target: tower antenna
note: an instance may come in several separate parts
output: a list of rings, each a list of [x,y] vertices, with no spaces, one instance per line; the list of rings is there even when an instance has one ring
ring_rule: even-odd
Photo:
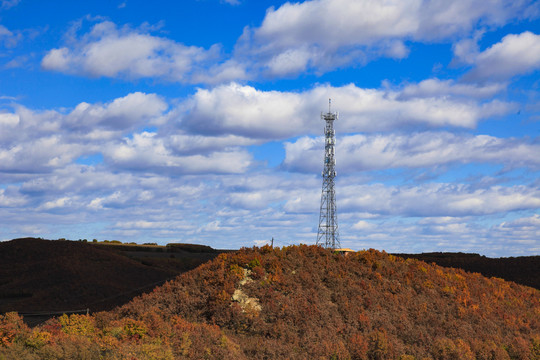
[[[334,121],[338,119],[338,112],[331,113],[331,99],[329,99],[329,108],[326,114],[321,113],[321,119],[325,121],[325,126],[324,130],[325,136],[325,150],[324,165],[322,175],[323,179],[318,230],[317,241],[317,245],[332,249],[341,248],[339,240],[335,191],[335,178],[337,174],[335,170],[335,131],[333,127]]]

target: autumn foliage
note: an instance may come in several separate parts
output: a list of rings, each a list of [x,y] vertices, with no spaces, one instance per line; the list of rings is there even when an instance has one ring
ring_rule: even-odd
[[[540,359],[540,291],[496,278],[489,279],[475,273],[432,265],[416,260],[397,257],[373,250],[357,252],[345,256],[314,246],[302,245],[275,249],[268,247],[244,249],[235,253],[224,254],[111,312],[102,312],[90,316],[82,315],[63,316],[33,329],[28,328],[15,313],[8,313],[0,318],[0,359],[78,358],[83,359],[334,359],[490,359]]]

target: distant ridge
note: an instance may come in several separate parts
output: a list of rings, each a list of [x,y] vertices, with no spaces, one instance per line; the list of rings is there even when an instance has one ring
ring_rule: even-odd
[[[83,242],[71,241],[53,241],[34,238],[21,238],[0,243],[0,313],[10,311],[28,312],[43,311],[51,312],[90,308],[91,311],[110,309],[119,304],[127,302],[134,296],[150,290],[161,282],[176,275],[176,272],[147,266],[111,251],[104,250]],[[119,298],[118,294],[126,293]]]
[[[488,277],[497,277],[520,284],[533,287],[540,290],[540,256],[529,256],[511,257],[491,258],[472,253],[468,253],[456,252],[452,253],[448,252],[429,252],[431,253],[411,254],[393,254],[405,258],[412,258],[446,267],[459,268],[471,272],[477,272]]]

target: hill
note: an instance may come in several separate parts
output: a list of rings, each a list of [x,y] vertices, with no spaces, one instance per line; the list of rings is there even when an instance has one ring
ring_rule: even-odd
[[[413,258],[427,262],[433,262],[441,266],[459,268],[471,272],[477,272],[489,277],[498,277],[506,280],[533,287],[540,290],[540,256],[527,256],[513,257],[491,258],[477,254],[464,253],[431,252],[433,253],[409,254],[393,254],[406,258]]]
[[[53,241],[34,238],[22,238],[0,243],[0,313],[16,311],[25,315],[25,321],[30,324],[37,324],[57,313],[88,309],[92,312],[107,310],[126,303],[136,296],[148,291],[183,272],[190,270],[218,255],[217,251],[207,246],[187,244],[173,244],[166,246],[123,244],[117,241],[92,243],[61,240]]]
[[[154,287],[175,276],[179,272],[147,266],[111,251],[107,251],[85,243],[69,241],[53,241],[31,238],[24,238],[0,243],[0,312],[17,311],[24,313],[31,312],[49,312],[74,310],[90,308],[94,311],[109,309],[126,302],[145,291],[149,291]]]
[[[540,359],[540,291],[496,278],[489,279],[477,274],[430,264],[412,259],[405,259],[372,250],[358,252],[345,256],[314,246],[294,246],[279,249],[263,248],[244,249],[236,253],[224,254],[111,312],[103,312],[90,316],[82,315],[62,316],[34,329],[28,329],[14,313],[8,314],[0,319],[0,358],[41,358],[174,359],[179,358],[204,359],[423,359]]]

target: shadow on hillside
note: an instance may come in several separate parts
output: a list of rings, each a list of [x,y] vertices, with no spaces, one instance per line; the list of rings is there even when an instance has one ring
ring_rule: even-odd
[[[148,292],[181,274],[193,269],[217,256],[219,252],[207,246],[180,244],[166,247],[160,246],[124,245],[99,243],[95,244],[78,241],[53,241],[31,238],[24,238],[0,243],[0,313],[16,311],[23,315],[26,323],[36,325],[51,317],[67,313],[83,313],[110,310],[129,301],[142,293]]]

